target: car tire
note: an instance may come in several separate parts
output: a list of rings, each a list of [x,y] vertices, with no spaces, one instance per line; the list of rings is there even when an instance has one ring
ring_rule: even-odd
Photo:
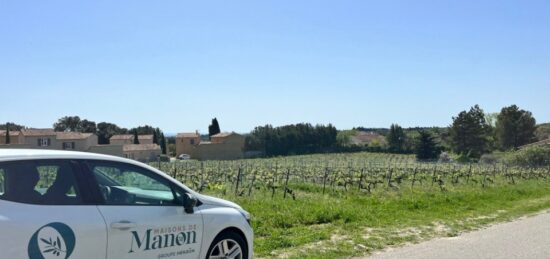
[[[226,231],[219,234],[214,240],[211,244],[208,250],[207,255],[207,259],[231,258],[240,259],[248,259],[248,249],[246,241],[242,237],[242,236],[233,231]]]

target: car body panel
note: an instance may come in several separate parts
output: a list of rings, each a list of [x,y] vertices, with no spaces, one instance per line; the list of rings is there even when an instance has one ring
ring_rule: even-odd
[[[59,236],[61,247],[61,255],[66,255],[71,242],[63,231],[55,228],[47,227],[47,225],[54,223],[61,223],[69,227],[74,234],[75,238],[73,250],[70,254],[70,258],[105,258],[107,241],[106,228],[104,221],[96,206],[91,205],[73,206],[59,205],[61,206],[23,204],[8,201],[0,200],[0,242],[1,258],[30,258],[29,253],[30,247],[37,245],[42,248],[47,244],[42,241],[42,238],[49,242],[51,237],[55,242]],[[48,253],[46,258],[58,258],[54,254]],[[38,238],[33,238],[36,233]]]
[[[179,206],[126,206],[104,205],[98,207],[106,222],[109,240],[107,251],[108,259],[139,258],[155,258],[170,257],[176,255],[184,256],[184,258],[197,258],[201,250],[203,227],[203,221],[200,212],[189,214],[185,213],[183,207]],[[117,229],[112,226],[118,222],[128,222],[136,225],[127,229]]]
[[[97,205],[59,206],[22,204],[0,200],[0,248],[8,258],[28,258],[22,251],[27,251],[29,240],[37,230],[52,222],[64,222],[74,230],[77,242],[73,254],[70,258],[151,258],[178,252],[196,250],[187,254],[182,253],[176,258],[206,258],[208,248],[215,237],[223,231],[229,229],[237,229],[246,241],[249,249],[248,258],[253,258],[253,234],[251,226],[245,217],[247,213],[238,205],[231,202],[197,193],[165,173],[141,162],[119,157],[83,152],[48,150],[7,149],[0,149],[0,162],[9,161],[55,159],[86,160],[97,160],[127,163],[154,172],[198,199],[200,206],[196,207],[194,213],[190,214],[185,213],[183,206],[137,206]],[[159,249],[154,253],[149,249],[139,257],[137,252],[129,253],[132,247],[132,243],[139,239],[143,243],[147,230],[151,229],[151,235],[157,229],[167,229],[176,226],[185,227],[187,232],[192,225],[196,234],[196,243],[170,247],[165,250]],[[138,224],[134,227],[123,230],[111,228],[112,223],[127,222]],[[133,236],[132,231],[136,231],[137,239]],[[18,238],[10,238],[13,234]],[[107,242],[112,238],[114,242]],[[157,194],[148,193],[153,196]]]

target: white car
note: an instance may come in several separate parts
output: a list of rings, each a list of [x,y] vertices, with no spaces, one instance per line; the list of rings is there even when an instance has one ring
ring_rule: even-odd
[[[250,224],[250,215],[239,206],[231,202],[199,194],[157,169],[135,161],[117,157],[90,153],[47,150],[0,149],[0,258],[54,258],[58,259],[77,258],[149,258],[253,258],[253,234]]]
[[[178,157],[179,160],[189,160],[191,159],[190,155],[186,154],[180,154]]]

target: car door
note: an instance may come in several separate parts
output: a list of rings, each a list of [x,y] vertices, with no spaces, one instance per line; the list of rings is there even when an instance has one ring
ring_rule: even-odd
[[[139,166],[124,163],[105,161],[86,161],[87,165],[96,182],[97,190],[105,202],[98,207],[107,224],[108,242],[107,257],[112,259],[131,258],[197,258],[200,252],[201,247],[203,224],[200,212],[186,213],[183,206],[183,198],[185,193],[161,175]]]
[[[90,199],[81,168],[77,162],[68,160],[27,160],[11,162],[0,162],[0,258],[95,258],[106,258],[107,239],[106,225],[96,206]]]

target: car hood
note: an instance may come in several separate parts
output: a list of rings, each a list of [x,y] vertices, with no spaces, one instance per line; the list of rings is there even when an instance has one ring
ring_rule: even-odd
[[[202,203],[207,205],[223,207],[228,207],[242,210],[242,207],[238,205],[235,203],[225,200],[206,195],[199,194],[197,198]]]

